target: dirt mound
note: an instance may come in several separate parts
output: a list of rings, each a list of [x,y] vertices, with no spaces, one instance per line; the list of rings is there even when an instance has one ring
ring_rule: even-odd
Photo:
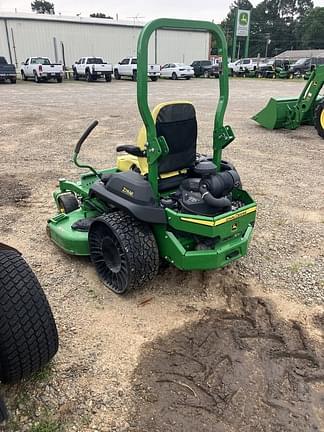
[[[14,176],[12,175],[5,175],[7,176],[2,175],[0,178],[0,206],[9,205],[18,205],[24,202],[31,194],[31,189]]]
[[[250,298],[244,297],[240,311],[236,313],[216,310],[207,311],[203,318],[159,339],[145,347],[134,375],[133,391],[136,408],[131,421],[132,430],[144,432],[195,432],[199,431],[218,432],[298,432],[320,431],[320,410],[321,402],[315,386],[324,382],[324,372],[322,368],[321,349],[315,348],[300,323],[279,320],[268,303],[258,298]]]

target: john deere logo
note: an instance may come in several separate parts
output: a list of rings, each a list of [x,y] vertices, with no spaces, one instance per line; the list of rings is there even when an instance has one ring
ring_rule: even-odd
[[[134,192],[126,187],[124,186],[121,191],[122,192],[132,197],[134,194]]]
[[[232,231],[236,231],[238,227],[238,223],[234,223],[231,228]]]
[[[241,12],[239,16],[239,21],[240,25],[245,26],[249,25],[248,24],[248,14],[244,12]]]

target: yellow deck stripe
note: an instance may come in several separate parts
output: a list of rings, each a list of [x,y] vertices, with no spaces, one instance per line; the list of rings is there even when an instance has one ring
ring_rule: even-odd
[[[183,221],[202,225],[214,227],[237,219],[241,217],[251,213],[256,212],[256,207],[252,207],[248,209],[240,212],[215,221],[211,221],[205,220],[183,217],[179,218]]]

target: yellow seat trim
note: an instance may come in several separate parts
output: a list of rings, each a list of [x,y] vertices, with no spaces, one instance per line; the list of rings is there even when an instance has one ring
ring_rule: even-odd
[[[148,168],[147,159],[144,157],[138,157],[131,155],[123,155],[117,157],[117,169],[121,171],[128,171],[132,166],[136,165],[139,169],[142,175],[146,175],[148,172]],[[166,106],[178,104],[192,104],[190,101],[181,100],[177,101],[173,101],[165,102],[161,103],[154,107],[151,113],[153,118],[154,124],[156,124],[156,120],[159,113],[162,108]],[[143,125],[140,130],[137,137],[137,145],[140,149],[145,150],[145,146],[147,142],[146,127]],[[167,178],[172,177],[180,173],[184,173],[188,170],[182,170],[180,171],[174,171],[169,173],[165,173],[160,176],[162,178]]]

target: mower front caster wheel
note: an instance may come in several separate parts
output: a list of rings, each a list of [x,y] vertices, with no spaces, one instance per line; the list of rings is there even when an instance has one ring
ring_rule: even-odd
[[[91,259],[100,278],[107,287],[118,294],[123,294],[130,290],[138,287],[153,279],[157,274],[159,267],[159,257],[158,248],[153,233],[148,225],[135,219],[121,210],[98,217],[91,225],[89,231],[89,247]]]
[[[68,214],[77,209],[80,207],[79,202],[73,193],[65,193],[61,195],[60,195],[57,200],[57,205],[60,212],[61,213],[63,213]]]

